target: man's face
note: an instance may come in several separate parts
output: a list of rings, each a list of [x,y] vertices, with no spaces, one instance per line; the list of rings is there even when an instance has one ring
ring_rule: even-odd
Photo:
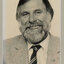
[[[50,24],[51,16],[49,12],[47,12],[46,8],[43,2],[41,1],[43,0],[31,0],[29,1],[24,4],[20,6],[18,10],[19,16],[18,20],[20,25],[20,30],[25,38],[26,40],[27,38],[28,42],[33,43],[39,43],[44,37],[45,35],[46,37],[45,33],[49,33],[48,32],[50,28]]]

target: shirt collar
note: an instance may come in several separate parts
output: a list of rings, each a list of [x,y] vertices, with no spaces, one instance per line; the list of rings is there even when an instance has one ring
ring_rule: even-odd
[[[39,44],[40,45],[41,45],[43,49],[47,51],[48,47],[49,38],[49,34],[46,39]],[[29,43],[28,44],[28,51],[30,49],[33,44]]]

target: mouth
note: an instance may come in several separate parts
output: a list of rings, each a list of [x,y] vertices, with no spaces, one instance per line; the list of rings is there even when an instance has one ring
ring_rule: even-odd
[[[25,28],[28,29],[33,30],[42,28],[42,25],[35,25],[37,26],[33,25],[32,26]]]
[[[37,29],[38,29],[42,26],[33,26],[29,28],[32,30]]]

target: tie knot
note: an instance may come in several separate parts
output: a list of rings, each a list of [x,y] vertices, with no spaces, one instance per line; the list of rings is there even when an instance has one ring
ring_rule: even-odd
[[[30,47],[33,48],[34,51],[38,51],[41,47],[40,45],[37,45]]]

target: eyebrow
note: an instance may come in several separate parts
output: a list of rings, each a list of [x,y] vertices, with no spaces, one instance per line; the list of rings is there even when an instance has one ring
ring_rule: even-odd
[[[23,13],[30,13],[27,11],[22,11],[24,12],[20,12]]]
[[[37,9],[34,11],[40,11],[42,9]]]
[[[19,13],[23,15],[25,13],[29,14],[29,12],[28,11],[24,11]]]

